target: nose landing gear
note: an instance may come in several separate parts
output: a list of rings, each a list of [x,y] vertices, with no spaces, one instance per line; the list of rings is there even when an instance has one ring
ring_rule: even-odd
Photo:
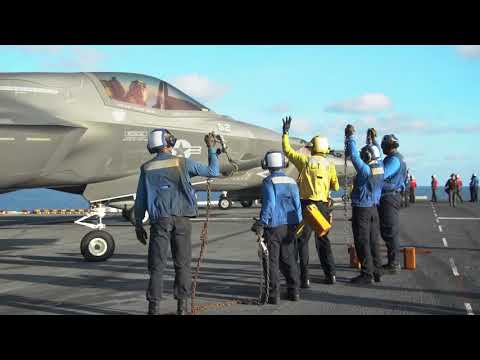
[[[105,230],[106,226],[102,221],[106,214],[106,207],[102,204],[100,204],[96,207],[92,207],[87,215],[74,222],[76,224],[85,226],[94,230],[86,234],[82,239],[80,245],[80,250],[86,261],[93,262],[98,262],[107,260],[114,254],[115,248],[115,244],[113,236]],[[83,221],[90,218],[95,216],[99,219],[96,224],[85,222]]]

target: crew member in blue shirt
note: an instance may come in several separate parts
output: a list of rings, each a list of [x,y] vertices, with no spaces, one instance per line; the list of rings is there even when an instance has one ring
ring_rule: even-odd
[[[381,196],[384,178],[384,170],[382,161],[380,159],[380,150],[373,143],[373,137],[374,129],[368,129],[367,144],[359,152],[356,146],[356,142],[353,136],[355,130],[352,125],[347,125],[345,130],[346,144],[346,156],[350,156],[357,174],[356,175],[353,184],[353,189],[351,197],[352,211],[352,227],[356,252],[361,264],[361,271],[360,275],[351,279],[351,282],[357,284],[370,284],[374,281],[380,283],[382,271],[382,265],[380,253],[379,230],[379,218],[377,208]]]
[[[146,297],[149,305],[147,314],[154,315],[159,315],[159,307],[163,292],[163,275],[167,260],[167,252],[170,243],[175,272],[174,289],[174,296],[177,300],[177,314],[183,315],[187,314],[187,300],[190,295],[192,278],[191,269],[191,224],[189,218],[198,216],[195,193],[191,183],[191,177],[200,176],[209,178],[219,176],[219,162],[215,147],[215,136],[211,133],[205,136],[205,140],[208,150],[208,167],[191,159],[173,156],[172,152],[177,139],[166,129],[155,129],[149,134],[147,148],[149,152],[156,155],[153,159],[142,165],[137,190],[135,204],[136,232],[137,238],[142,244],[146,245],[147,234],[142,225],[142,220],[148,210],[150,221],[150,238],[148,250],[148,268],[150,276]]]
[[[380,228],[381,235],[386,244],[387,250],[388,263],[383,266],[383,274],[397,274],[400,270],[400,250],[399,235],[400,231],[399,212],[401,205],[401,190],[405,187],[405,183],[407,176],[407,166],[402,155],[398,152],[399,142],[397,138],[394,134],[384,135],[381,143],[381,147],[383,152],[386,156],[383,161],[384,167],[384,182],[379,206]]]
[[[470,189],[471,199],[470,201],[476,203],[478,200],[478,191],[479,181],[476,175],[477,174],[472,174],[471,180],[469,185]]]
[[[297,226],[302,220],[302,210],[300,200],[299,190],[295,180],[285,175],[281,169],[285,168],[286,159],[283,153],[279,151],[267,152],[261,166],[270,171],[270,175],[264,179],[262,186],[262,206],[259,220],[252,226],[252,230],[259,235],[263,233],[269,253],[270,285],[268,304],[278,304],[280,298],[279,269],[287,281],[287,298],[292,301],[299,301],[299,273],[295,258],[295,235]],[[262,299],[263,302],[268,299]]]

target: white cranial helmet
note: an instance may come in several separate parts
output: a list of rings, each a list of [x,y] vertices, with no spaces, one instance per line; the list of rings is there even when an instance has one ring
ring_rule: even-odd
[[[280,169],[286,167],[286,161],[285,157],[283,153],[279,151],[270,151],[272,152],[267,152],[262,162],[262,168],[267,169]]]

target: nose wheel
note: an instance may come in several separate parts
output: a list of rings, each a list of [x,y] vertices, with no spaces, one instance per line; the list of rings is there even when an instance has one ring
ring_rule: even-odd
[[[219,198],[218,205],[222,210],[227,210],[231,207],[231,203],[230,198],[229,200],[226,196],[222,196]]]
[[[106,214],[106,208],[101,204],[96,207],[92,208],[87,215],[76,221],[75,224],[85,226],[93,230],[86,234],[82,239],[80,245],[80,251],[86,261],[93,262],[99,262],[107,260],[114,254],[115,248],[115,243],[112,235],[105,230],[106,226],[102,221]],[[96,215],[98,219],[96,224],[85,222],[85,220]]]
[[[115,248],[115,243],[112,235],[105,231],[101,230],[93,230],[85,235],[82,239],[80,245],[80,249],[81,253],[87,261],[92,262],[96,262],[105,261],[113,255]]]

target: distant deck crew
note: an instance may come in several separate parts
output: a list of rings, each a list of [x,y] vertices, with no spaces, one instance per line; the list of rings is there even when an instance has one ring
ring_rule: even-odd
[[[401,188],[400,192],[401,196],[401,207],[407,207],[409,206],[410,192],[410,173],[408,169],[407,172],[405,180],[402,187]]]
[[[477,174],[472,174],[472,175],[469,186],[470,190],[470,201],[475,203],[478,202],[478,189],[479,181],[476,175]]]
[[[416,199],[416,193],[417,183],[415,177],[412,175],[410,175],[409,182],[410,191],[409,196],[410,203],[415,203]]]
[[[381,147],[384,154],[387,155],[383,161],[384,165],[384,182],[380,202],[379,210],[381,235],[386,244],[388,263],[383,266],[383,273],[388,274],[396,274],[400,269],[400,250],[399,235],[400,231],[399,212],[401,201],[400,191],[405,185],[405,180],[407,176],[407,167],[402,155],[398,152],[399,142],[397,138],[394,134],[384,135],[382,140]]]
[[[380,151],[377,145],[373,145],[375,129],[369,129],[368,132],[372,141],[363,147],[360,152],[357,149],[354,137],[355,128],[351,125],[347,125],[345,129],[345,134],[346,156],[351,156],[351,160],[357,173],[353,182],[354,186],[353,192],[351,197],[352,211],[352,228],[356,252],[361,264],[361,271],[360,275],[351,279],[351,282],[357,284],[371,284],[375,279],[375,282],[380,282],[382,271],[382,262],[380,252],[379,225],[379,217],[377,207],[380,201],[384,179],[384,172],[383,163],[380,158]]]
[[[461,203],[463,203],[464,202],[461,193],[463,186],[463,182],[459,174],[456,174],[456,179],[457,183],[455,195],[460,199]]]
[[[435,175],[432,175],[431,180],[431,187],[432,197],[431,201],[433,202],[437,202],[437,196],[436,192],[438,187],[438,181]]]
[[[444,188],[448,195],[449,199],[449,206],[454,207],[456,207],[456,203],[455,205],[456,200],[455,191],[456,193],[457,184],[455,174],[452,173],[446,183]]]
[[[177,140],[167,129],[155,129],[149,134],[147,147],[150,153],[157,154],[153,159],[142,165],[136,196],[135,207],[136,229],[137,238],[142,244],[146,245],[147,234],[142,225],[142,221],[148,209],[150,221],[150,238],[148,250],[148,268],[150,276],[146,297],[149,305],[147,314],[158,315],[163,292],[163,276],[168,257],[167,252],[170,244],[175,271],[174,290],[174,296],[177,301],[177,314],[182,315],[187,314],[187,300],[190,295],[192,278],[191,271],[191,224],[189,219],[198,215],[195,193],[190,178],[195,176],[212,177],[219,176],[219,162],[215,147],[215,137],[211,134],[206,135],[205,140],[208,150],[208,167],[191,159],[172,156],[172,150]]]
[[[331,210],[328,199],[330,190],[339,191],[339,184],[336,172],[335,165],[327,159],[329,148],[327,138],[316,136],[310,141],[311,151],[311,156],[301,154],[293,149],[290,144],[288,134],[291,123],[291,117],[287,117],[283,122],[283,136],[282,140],[283,150],[288,159],[292,162],[299,172],[299,176],[297,182],[299,186],[301,202],[303,211],[310,204],[315,204],[326,219],[330,217]],[[330,241],[327,235],[321,237],[316,234],[316,247],[320,262],[325,275],[325,284],[335,284],[336,267],[331,247]],[[306,224],[301,235],[297,241],[297,255],[300,261],[300,270],[301,288],[309,288],[309,253],[308,242],[312,232],[312,228]]]
[[[292,301],[298,301],[300,297],[299,292],[299,273],[295,258],[295,237],[297,225],[302,221],[302,212],[298,187],[295,180],[285,175],[282,170],[286,164],[284,153],[277,151],[267,152],[261,166],[270,171],[270,175],[262,181],[262,207],[259,220],[253,225],[252,230],[260,235],[264,235],[269,253],[270,287],[268,299],[262,298],[262,302],[266,301],[271,304],[279,304],[280,292],[279,269],[286,279],[287,289],[287,298]]]

